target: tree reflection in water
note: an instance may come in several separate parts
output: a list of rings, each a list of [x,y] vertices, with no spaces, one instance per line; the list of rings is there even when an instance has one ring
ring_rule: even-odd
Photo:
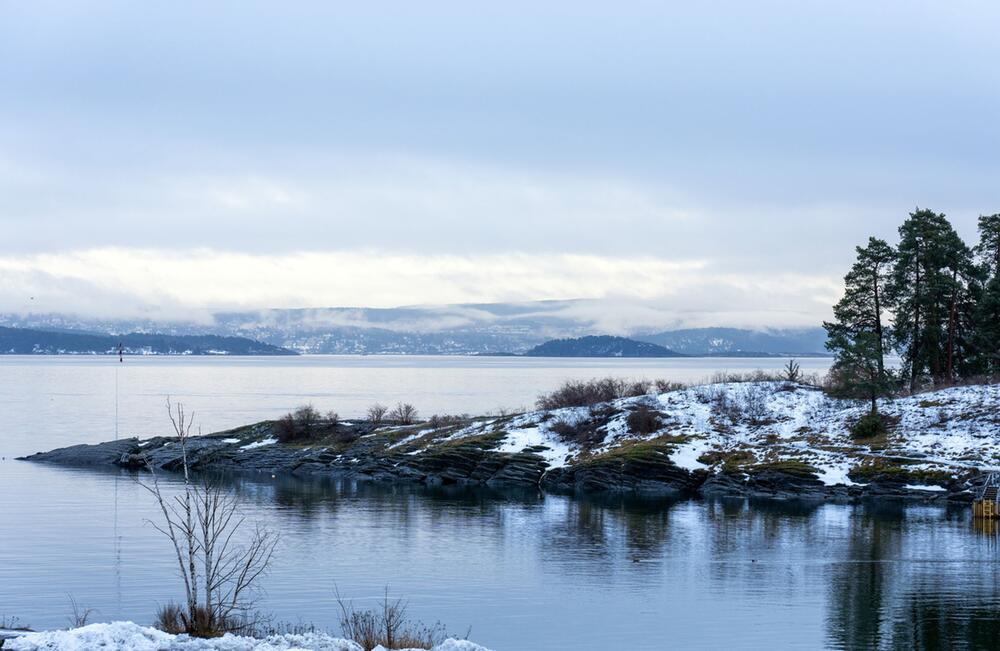
[[[774,502],[737,499],[692,500],[648,499],[631,496],[571,497],[526,490],[392,485],[336,479],[236,476],[229,479],[246,502],[306,530],[341,515],[363,513],[367,530],[394,530],[402,537],[426,535],[427,531],[463,532],[459,522],[487,537],[498,557],[502,546],[520,546],[551,582],[570,575],[597,585],[626,585],[668,596],[671,584],[687,590],[698,584],[715,599],[720,612],[754,609],[756,599],[787,596],[790,619],[798,608],[824,611],[825,646],[836,649],[871,649],[996,648],[1000,641],[1000,571],[997,564],[1000,534],[993,522],[973,522],[966,507],[861,504],[855,506],[809,502]]]

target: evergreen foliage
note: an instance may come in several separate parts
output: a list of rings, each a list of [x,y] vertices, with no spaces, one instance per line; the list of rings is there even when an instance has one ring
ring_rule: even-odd
[[[990,375],[1000,375],[1000,214],[979,217],[979,230],[980,240],[975,250],[981,264],[984,285],[973,315],[974,333],[974,346],[978,371]]]
[[[865,429],[877,423],[877,398],[891,395],[902,381],[911,391],[925,384],[944,385],[982,374],[994,376],[1000,374],[1000,214],[979,217],[979,243],[971,249],[961,238],[943,214],[917,208],[899,228],[900,241],[895,248],[883,240],[871,237],[866,246],[857,248],[857,259],[845,279],[844,295],[834,307],[834,321],[823,324],[828,336],[827,347],[836,356],[831,371],[831,391],[844,397],[870,400],[872,418]],[[885,366],[885,356],[897,352],[903,361],[898,380]]]
[[[959,370],[967,371],[971,360],[972,313],[974,309],[979,273],[973,262],[972,253],[942,214],[919,209],[912,213],[899,229],[900,237],[889,296],[894,311],[893,340],[903,359],[903,373],[912,390],[926,378],[937,384],[954,381]]]
[[[896,260],[896,252],[884,241],[871,237],[866,247],[857,247],[857,260],[845,278],[845,292],[843,297],[834,307],[835,322],[823,323],[829,337],[826,347],[835,354],[835,362],[831,372],[834,392],[845,397],[870,399],[872,413],[877,413],[877,399],[893,390],[892,377],[885,367],[885,356],[889,346],[889,333],[883,322],[886,291],[893,265]]]

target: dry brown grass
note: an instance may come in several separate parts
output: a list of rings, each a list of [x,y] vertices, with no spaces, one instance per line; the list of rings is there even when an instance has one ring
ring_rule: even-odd
[[[390,599],[387,587],[382,600],[374,609],[359,609],[351,602],[345,600],[337,593],[337,601],[340,611],[340,625],[342,634],[368,651],[380,646],[390,649],[410,648],[429,649],[442,643],[448,636],[443,625],[439,622],[429,626],[409,618],[407,614],[408,603],[401,599]]]

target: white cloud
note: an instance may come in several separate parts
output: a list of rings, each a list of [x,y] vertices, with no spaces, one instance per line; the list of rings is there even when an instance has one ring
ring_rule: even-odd
[[[719,273],[711,260],[675,260],[645,256],[631,258],[574,254],[534,254],[519,252],[473,255],[422,255],[378,250],[253,254],[203,249],[183,250],[104,248],[67,252],[0,257],[0,310],[7,312],[68,312],[91,316],[147,316],[185,318],[214,311],[293,307],[363,306],[367,307],[484,302],[522,302],[543,299],[587,298],[601,301],[566,306],[566,316],[592,319],[602,331],[624,332],[638,325],[814,325],[824,318],[838,291],[838,282],[822,276]],[[459,325],[484,318],[473,311],[452,313],[447,324],[411,324],[417,329]],[[348,325],[350,315],[338,317]]]

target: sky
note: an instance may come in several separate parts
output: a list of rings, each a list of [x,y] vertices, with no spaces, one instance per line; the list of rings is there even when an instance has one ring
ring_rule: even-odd
[[[1000,40],[995,38],[1000,6],[990,2],[517,2],[0,2],[0,311],[178,318],[216,310],[276,307],[387,306],[577,298],[606,299],[620,322],[657,320],[674,325],[815,326],[828,316],[856,247],[873,234],[894,241],[898,225],[916,205],[944,212],[971,242],[978,214],[1000,212]]]

